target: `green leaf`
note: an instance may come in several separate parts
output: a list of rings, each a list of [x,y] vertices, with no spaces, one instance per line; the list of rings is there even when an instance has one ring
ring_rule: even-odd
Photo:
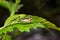
[[[10,13],[12,8],[13,3],[3,0],[4,1],[0,1],[0,6],[2,6],[9,9]]]
[[[14,20],[19,17],[22,18],[26,16],[25,14],[19,14],[21,15],[17,14],[15,15],[14,15],[8,18],[7,19],[5,22],[4,26],[8,26],[11,21]]]
[[[2,39],[3,40],[12,40],[10,35],[6,34],[5,33]]]
[[[36,27],[36,25],[40,27],[41,26],[43,28],[47,28],[45,27],[53,29],[58,30],[60,31],[58,27],[54,24],[41,17],[35,16],[27,15],[21,18],[19,16],[16,20],[15,18],[14,21],[12,21],[11,20],[10,25],[17,23],[23,24],[34,24],[33,27],[35,25]],[[23,15],[22,14],[22,16],[23,16]],[[26,22],[26,20],[27,20],[27,21]],[[31,26],[32,25],[30,25],[30,26]]]
[[[4,29],[0,29],[0,34],[9,32],[13,31],[14,27],[13,25],[11,26],[7,27],[9,26],[2,28]]]
[[[20,32],[24,32],[25,31],[30,32],[31,27],[32,28],[37,29],[37,27],[45,28],[44,27],[42,24],[36,23],[27,24],[23,24],[17,23],[18,24],[13,24],[6,27],[0,30],[0,34],[9,32],[13,31],[14,28],[17,28]],[[37,25],[36,26],[36,24],[37,24]],[[42,26],[41,27],[41,25],[42,25]]]
[[[19,4],[21,1],[22,0],[15,0],[16,4]]]
[[[28,15],[22,14],[17,14],[19,15],[15,15],[8,19],[10,20],[5,22],[7,24],[4,25],[5,27],[1,29],[0,30],[0,34],[9,32],[13,31],[14,28],[17,28],[20,32],[24,32],[25,31],[29,32],[31,28],[37,29],[37,27],[48,29],[50,29],[48,28],[60,31],[60,28],[59,28],[55,25],[52,23],[41,17]]]
[[[0,35],[0,40],[2,39],[2,35]]]
[[[16,0],[16,2],[15,3],[4,0],[1,0],[0,2],[0,6],[2,6],[6,8],[8,8],[8,9],[10,12],[10,16],[14,15],[16,11],[17,12],[23,5],[19,5],[19,4],[21,0]]]
[[[17,5],[16,10],[16,12],[24,5],[20,4],[22,5]]]

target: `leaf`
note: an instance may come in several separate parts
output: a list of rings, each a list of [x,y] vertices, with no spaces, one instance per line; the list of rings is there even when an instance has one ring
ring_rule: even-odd
[[[0,35],[0,40],[2,39],[2,35]]]
[[[25,24],[34,24],[33,27],[35,25],[36,27],[36,25],[43,28],[47,28],[45,27],[52,29],[59,30],[59,28],[54,24],[41,17],[35,16],[27,15],[21,18],[19,17],[15,20],[10,22],[12,23],[10,23],[11,25],[15,23]],[[21,21],[24,20],[27,19],[27,22]],[[22,16],[23,16],[23,15],[22,14]],[[31,26],[32,25],[30,25],[30,26]]]
[[[30,32],[31,27],[32,28],[37,29],[37,27],[48,29],[50,29],[48,28],[60,31],[60,28],[59,28],[55,25],[52,23],[41,17],[28,15],[22,14],[17,14],[19,15],[15,15],[12,17],[8,19],[10,20],[5,22],[6,24],[5,25],[7,26],[1,29],[0,30],[0,34],[9,32],[13,31],[14,28],[16,28],[21,32],[25,32],[23,31]],[[27,20],[25,19],[29,20],[26,22],[21,20]],[[15,16],[16,16],[16,17],[15,18]]]
[[[25,14],[19,14],[21,15],[17,14],[15,15],[14,15],[8,18],[7,19],[5,22],[4,26],[8,26],[11,21],[14,20],[19,17],[22,18],[26,16]]]
[[[17,5],[16,9],[16,13],[21,7],[23,7],[22,3],[21,5]]]
[[[7,39],[5,40],[12,40],[11,37],[12,36],[7,35],[5,39],[3,40]]]
[[[3,40],[12,40],[10,35],[6,34],[5,33],[2,39]]]
[[[18,24],[13,24],[6,27],[0,30],[0,34],[9,32],[13,31],[14,28],[17,28],[20,32],[24,32],[25,31],[30,32],[31,27],[32,28],[37,29],[37,27],[42,27],[41,26],[42,24],[37,23],[39,24],[35,23],[27,24],[22,24],[18,23],[20,24],[16,23]],[[43,29],[45,27],[43,26],[42,26]],[[37,24],[37,25],[36,26],[36,24]]]
[[[42,20],[41,23],[47,27],[51,29],[59,30],[58,29],[58,27],[54,24],[46,20],[45,18],[45,21],[43,17],[41,20]]]
[[[4,0],[1,0],[0,2],[0,6],[2,6],[6,8],[9,8],[7,9],[11,12],[10,13],[11,16],[15,14],[15,12],[16,12],[24,5],[19,5],[19,4],[21,0],[16,0],[16,2],[15,3]]]
[[[5,0],[2,1],[0,1],[0,6],[2,6],[9,9],[10,13],[11,12],[12,6],[14,4]]]
[[[3,28],[4,29],[0,29],[0,34],[9,32],[13,31],[14,27],[13,24],[12,26],[8,26]]]
[[[19,4],[21,1],[22,0],[15,0],[16,4]]]

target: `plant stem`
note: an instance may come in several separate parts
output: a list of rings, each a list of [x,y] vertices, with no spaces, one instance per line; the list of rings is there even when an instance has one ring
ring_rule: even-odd
[[[18,4],[15,3],[13,7],[13,11],[11,11],[10,16],[13,16],[15,14],[16,10],[16,8]]]
[[[15,13],[15,11],[14,11],[10,13],[10,17],[14,15]]]

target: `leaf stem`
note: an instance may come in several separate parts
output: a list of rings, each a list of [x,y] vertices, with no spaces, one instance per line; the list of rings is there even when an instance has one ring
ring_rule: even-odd
[[[14,11],[10,13],[10,17],[14,15],[15,13],[15,11]]]

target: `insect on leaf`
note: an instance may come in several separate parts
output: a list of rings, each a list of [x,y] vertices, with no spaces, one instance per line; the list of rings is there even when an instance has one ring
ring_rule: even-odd
[[[6,24],[5,24],[7,27],[4,27],[4,28],[0,29],[0,33],[2,34],[3,33],[11,32],[14,28],[17,28],[20,32],[24,32],[25,31],[29,32],[31,28],[37,29],[37,27],[40,27],[40,28],[45,28],[45,29],[48,28],[48,29],[50,28],[51,29],[57,30],[60,31],[60,28],[57,27],[56,25],[54,25],[54,24],[41,17],[38,17],[38,16],[26,15],[26,14],[24,14],[22,15],[22,14],[15,15],[9,19],[10,21],[6,22]],[[14,16],[16,16],[15,18]],[[24,21],[21,21],[24,20]],[[10,19],[11,19],[11,20]],[[8,25],[7,25],[8,24]]]

